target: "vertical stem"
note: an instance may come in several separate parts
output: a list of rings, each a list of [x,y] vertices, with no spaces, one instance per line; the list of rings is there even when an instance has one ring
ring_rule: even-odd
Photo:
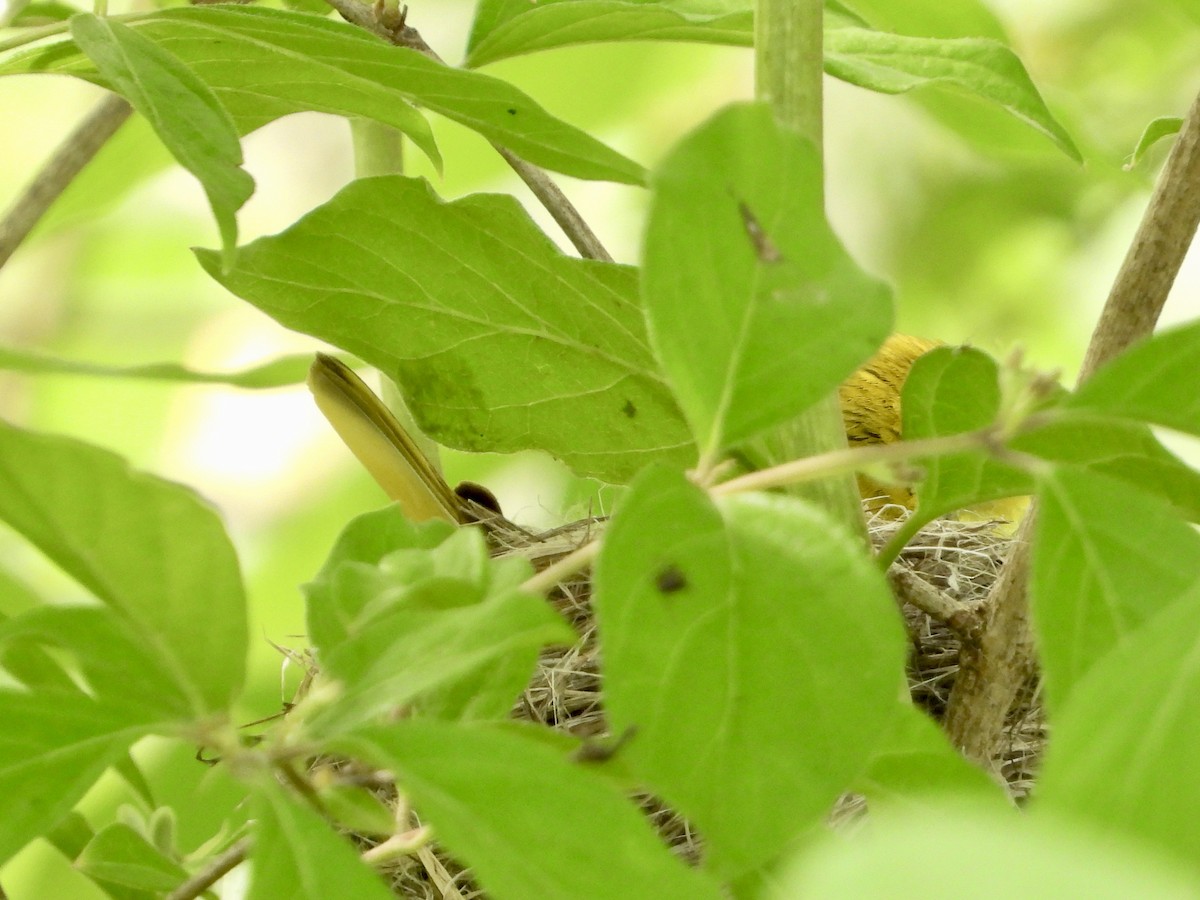
[[[350,120],[355,172],[358,178],[404,173],[404,142],[402,133],[391,127],[370,119],[358,118]],[[381,379],[381,394],[384,402],[437,472],[441,473],[440,446],[424,434],[417,424],[397,385],[386,372]]]
[[[758,0],[755,16],[755,54],[756,96],[771,106],[778,121],[809,139],[821,153],[823,136],[823,0]],[[748,455],[771,465],[847,447],[837,394],[832,394],[792,421],[751,445]],[[866,542],[866,532],[857,488],[850,474],[795,487],[795,492],[820,504]]]

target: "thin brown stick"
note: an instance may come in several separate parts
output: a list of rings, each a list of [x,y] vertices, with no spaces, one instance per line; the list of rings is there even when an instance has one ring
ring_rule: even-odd
[[[954,601],[915,573],[899,566],[893,566],[888,571],[887,578],[897,600],[911,605],[953,630],[963,642],[978,642],[981,623],[974,608]]]
[[[1200,98],[1198,94],[1183,124],[1092,335],[1079,378],[1081,382],[1136,341],[1149,335],[1153,330],[1200,222]]]
[[[584,258],[610,262],[612,258],[578,211],[557,185],[544,170],[525,161],[509,150],[493,142],[492,146],[528,187]],[[424,40],[417,30],[406,23],[406,7],[398,13],[390,12],[378,0],[372,7],[357,0],[326,0],[345,20],[372,33],[390,43],[417,51],[440,63],[446,63]]]
[[[0,222],[0,268],[25,240],[53,203],[131,114],[132,109],[124,98],[116,95],[110,95],[101,101],[62,143]]]
[[[1200,221],[1200,95],[1189,111],[1091,337],[1080,375],[1081,382],[1126,348],[1152,332]],[[978,648],[964,647],[960,671],[949,701],[945,721],[948,737],[969,758],[990,767],[1002,743],[1004,723],[1016,695],[1036,668],[1034,641],[1029,621],[1027,593],[1035,509],[1031,508],[1020,528],[1005,567],[985,602],[986,623]]]
[[[250,839],[244,839],[234,844],[224,852],[211,860],[205,867],[168,894],[165,900],[192,900],[200,896],[221,878],[245,860],[250,846]]]

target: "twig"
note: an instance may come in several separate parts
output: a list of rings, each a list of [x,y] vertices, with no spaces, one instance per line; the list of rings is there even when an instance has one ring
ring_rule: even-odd
[[[814,456],[807,457],[740,476],[712,487],[711,492],[717,496],[749,490],[762,490],[821,479],[840,474],[855,472],[874,465],[901,463],[912,459],[975,450],[989,450],[995,446],[994,427],[949,436],[836,450]]]
[[[116,95],[110,95],[101,101],[63,142],[14,204],[0,223],[0,268],[4,265],[29,234],[53,203],[131,114],[132,109],[125,99]]]
[[[578,211],[545,171],[525,161],[504,147],[492,142],[493,147],[528,187],[584,258],[610,262],[612,258]],[[417,51],[439,63],[446,63],[424,40],[417,30],[405,23],[406,8],[397,13],[390,12],[379,2],[369,6],[356,0],[326,0],[345,20],[372,33],[389,43]]]
[[[600,550],[600,539],[595,539],[578,548],[546,568],[527,579],[521,586],[522,591],[537,594],[546,593],[570,576],[582,570],[594,561]]]
[[[894,565],[886,574],[897,600],[911,605],[952,629],[964,643],[977,643],[981,624],[974,608],[955,602],[915,573]]]
[[[1200,94],[1191,107],[1091,337],[1080,375],[1081,382],[1135,341],[1151,334],[1200,221]],[[945,722],[948,737],[970,758],[991,767],[1000,746],[1006,717],[1018,692],[1035,669],[1034,643],[1028,616],[1027,589],[1030,561],[1030,543],[1036,511],[1032,507],[1019,528],[1011,554],[985,603],[986,624],[978,648],[964,648],[960,672],[950,697]]]
[[[166,895],[166,900],[192,900],[200,896],[221,878],[245,860],[250,846],[250,839],[242,839],[213,859],[201,870]]]
[[[1200,98],[1198,94],[1178,135],[1092,335],[1079,378],[1083,382],[1098,368],[1119,354],[1131,344],[1152,332],[1200,222]]]

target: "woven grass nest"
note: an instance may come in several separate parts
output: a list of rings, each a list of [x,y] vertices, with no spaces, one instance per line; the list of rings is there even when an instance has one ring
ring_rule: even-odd
[[[608,735],[602,704],[601,666],[586,574],[559,586],[550,598],[576,629],[581,638],[571,647],[549,649],[542,654],[533,678],[513,710],[514,717],[541,723],[585,739]],[[995,581],[1013,540],[986,522],[966,522],[947,519],[929,524],[908,544],[893,569],[912,574],[966,609],[982,601]],[[906,603],[903,608],[911,641],[907,669],[913,701],[939,721],[944,713],[958,669],[959,638],[948,626]],[[427,900],[486,897],[473,882],[468,871],[433,845],[389,868],[392,888],[397,897]],[[998,767],[1018,800],[1028,793],[1045,738],[1044,723],[1035,688],[1031,686],[1009,717],[1006,745]],[[604,523],[592,518],[531,538],[523,533],[501,534],[496,556],[522,555],[540,567],[592,538]],[[692,863],[700,858],[700,839],[682,818],[653,797],[639,797],[645,813],[674,852]],[[870,515],[869,532],[875,547],[882,546],[900,525],[906,511],[889,506]],[[831,828],[856,819],[865,812],[862,799],[847,796],[830,813]]]

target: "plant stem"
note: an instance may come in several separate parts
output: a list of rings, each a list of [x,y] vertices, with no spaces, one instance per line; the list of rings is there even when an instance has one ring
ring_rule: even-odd
[[[770,105],[778,121],[809,139],[821,154],[823,135],[823,0],[758,0],[755,15],[755,76],[757,97]],[[765,458],[767,465],[846,449],[844,426],[837,396],[832,393],[791,422],[751,444],[748,455]],[[803,485],[794,491],[818,503],[867,543],[866,529],[857,488],[849,474]]]
[[[222,877],[246,859],[250,844],[247,839],[243,839],[209,862],[204,868],[167,895],[165,900],[193,900],[203,894]]]
[[[1137,340],[1151,334],[1200,220],[1200,95],[1190,109],[1092,335],[1080,376],[1081,382]],[[985,627],[978,647],[963,647],[960,672],[948,704],[945,725],[949,738],[969,758],[990,767],[1001,745],[1005,720],[1018,691],[1035,669],[1035,651],[1028,610],[1027,591],[1036,508],[1030,509],[1017,533],[1013,550],[985,603]]]
[[[62,143],[0,222],[0,269],[24,241],[51,206],[133,112],[124,97],[109,95],[99,102],[88,115]]]
[[[548,211],[583,258],[612,262],[611,257],[583,218],[545,171],[523,160],[505,148],[493,143],[492,145]],[[374,34],[389,43],[419,52],[444,65],[444,60],[426,43],[417,30],[406,24],[403,17],[390,23],[381,20],[376,7],[356,0],[326,0],[345,20]]]

